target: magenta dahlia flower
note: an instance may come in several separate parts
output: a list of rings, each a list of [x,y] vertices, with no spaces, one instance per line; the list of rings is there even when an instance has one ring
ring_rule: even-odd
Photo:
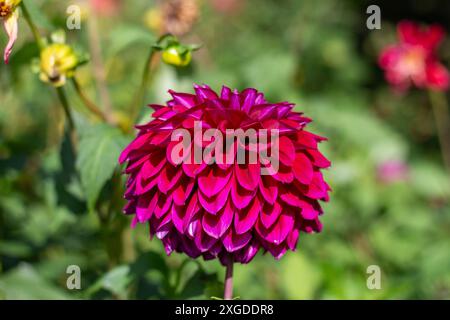
[[[446,67],[439,62],[436,53],[437,48],[443,39],[445,34],[443,29],[438,25],[432,25],[426,28],[421,28],[421,26],[411,21],[403,21],[398,24],[397,28],[399,40],[398,44],[386,47],[382,52],[379,58],[379,64],[385,71],[386,80],[397,90],[403,91],[409,88],[411,84],[419,88],[424,88],[438,90],[445,90],[449,88],[450,76]]]
[[[120,163],[128,162],[124,172],[128,175],[125,196],[128,202],[124,209],[125,214],[135,214],[132,224],[149,223],[151,237],[155,236],[163,242],[167,254],[182,252],[193,258],[201,256],[205,259],[219,258],[224,265],[234,262],[249,263],[260,249],[279,259],[289,250],[295,250],[300,233],[320,232],[322,227],[319,217],[322,213],[319,200],[328,201],[329,185],[324,181],[321,170],[330,167],[330,162],[318,151],[318,143],[326,139],[303,129],[311,120],[292,110],[294,105],[288,102],[270,103],[266,101],[263,94],[251,88],[238,92],[224,87],[219,95],[208,87],[195,85],[195,94],[169,92],[173,98],[164,105],[149,105],[154,109],[153,120],[146,124],[137,126],[139,134],[120,155]],[[245,133],[244,140],[237,136],[236,132]],[[186,134],[194,139],[186,139]],[[185,134],[182,139],[180,132]]]

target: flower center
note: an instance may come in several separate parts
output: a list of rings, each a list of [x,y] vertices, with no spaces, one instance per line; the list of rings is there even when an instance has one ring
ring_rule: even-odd
[[[12,11],[12,7],[9,5],[4,2],[6,1],[0,1],[0,17],[5,18],[3,17],[8,17],[10,15]]]
[[[402,57],[399,66],[400,71],[404,74],[414,77],[415,76],[419,76],[424,73],[425,67],[425,53],[423,49],[419,47],[410,47],[412,48],[407,48]]]

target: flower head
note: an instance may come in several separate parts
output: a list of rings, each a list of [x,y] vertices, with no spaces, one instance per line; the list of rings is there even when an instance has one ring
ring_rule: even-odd
[[[436,24],[423,29],[418,25],[409,21],[403,21],[398,24],[398,28],[399,44],[389,46],[383,50],[380,56],[379,61],[381,68],[385,70],[385,75],[388,82],[397,89],[401,91],[408,89],[411,83],[419,88],[425,88],[439,90],[445,90],[448,88],[450,79],[448,70],[439,62],[435,51],[445,35],[442,28]]]
[[[67,78],[72,77],[75,69],[79,63],[79,61],[73,49],[69,45],[62,43],[53,43],[44,48],[41,52],[40,57],[40,78],[42,81],[50,83],[55,86],[59,87],[65,84]]]
[[[323,213],[318,200],[327,201],[330,188],[324,180],[321,170],[330,166],[330,162],[318,151],[318,143],[326,139],[303,129],[311,120],[292,110],[294,105],[288,102],[270,103],[266,101],[263,94],[251,88],[238,92],[224,87],[219,95],[208,87],[195,85],[195,94],[170,92],[173,98],[164,105],[151,105],[155,110],[152,122],[138,126],[139,133],[120,155],[119,163],[128,162],[124,172],[129,175],[125,195],[128,202],[123,212],[134,215],[133,224],[149,223],[151,236],[161,239],[168,255],[173,251],[182,252],[194,258],[202,256],[206,259],[219,258],[223,265],[232,262],[249,263],[260,249],[269,252],[278,260],[289,250],[295,250],[300,232],[319,232],[323,228],[318,216]]]
[[[20,4],[21,0],[0,0],[0,17],[3,21],[4,27],[7,34],[9,38],[9,40],[4,51],[4,59],[5,63],[8,63],[14,44],[17,39],[18,31],[18,23],[19,13],[17,9],[18,5]]]

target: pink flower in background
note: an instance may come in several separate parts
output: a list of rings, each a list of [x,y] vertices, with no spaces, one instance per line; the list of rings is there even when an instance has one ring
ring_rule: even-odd
[[[2,1],[0,0],[0,17],[3,21],[4,28],[9,38],[9,39],[4,51],[4,59],[5,63],[9,63],[9,58],[12,52],[13,47],[18,35],[18,25],[19,13],[17,8],[22,0],[6,0]]]
[[[207,86],[195,86],[195,94],[170,92],[173,98],[164,105],[151,105],[155,110],[152,121],[137,127],[139,134],[120,155],[120,163],[128,162],[125,171],[128,176],[125,195],[128,202],[123,212],[135,215],[132,223],[149,223],[151,235],[161,239],[167,253],[183,252],[193,258],[202,256],[206,259],[219,258],[223,265],[231,262],[249,263],[260,249],[270,252],[277,260],[289,250],[295,250],[300,232],[319,232],[323,228],[318,216],[323,213],[318,200],[327,201],[330,188],[323,178],[321,170],[330,166],[330,162],[318,151],[318,143],[326,139],[303,130],[311,120],[292,110],[294,105],[286,102],[270,103],[266,101],[263,94],[251,88],[238,92],[223,86],[220,96]],[[173,140],[172,133],[179,128],[192,132],[199,121],[203,128],[214,128],[225,134],[227,129],[277,130],[279,134],[276,140],[266,144],[268,149],[279,157],[279,167],[269,175],[261,175],[261,168],[271,169],[269,164],[260,157],[257,163],[239,164],[207,164],[206,160],[174,163],[172,154],[178,142]],[[235,142],[232,148],[213,154],[217,159],[239,149],[252,150],[255,145]],[[181,157],[193,159],[196,146],[205,151],[207,146],[194,138]]]
[[[409,88],[411,84],[419,88],[424,88],[438,90],[446,90],[449,86],[449,72],[439,61],[436,55],[436,51],[438,46],[444,37],[444,31],[439,25],[434,25],[424,28],[417,24],[409,21],[403,21],[398,24],[398,28],[399,44],[389,46],[383,50],[379,58],[380,67],[385,70],[385,76],[388,82],[398,90],[403,91]]]
[[[380,164],[377,169],[377,173],[379,180],[387,184],[396,182],[407,181],[409,174],[409,169],[408,165],[404,162],[400,160],[388,160]]]
[[[121,4],[121,0],[90,0],[91,4],[92,7],[97,14],[107,16],[112,16],[118,13],[120,9]]]
[[[218,11],[223,13],[230,14],[237,13],[241,11],[245,4],[245,0],[212,0],[212,5],[214,9]]]

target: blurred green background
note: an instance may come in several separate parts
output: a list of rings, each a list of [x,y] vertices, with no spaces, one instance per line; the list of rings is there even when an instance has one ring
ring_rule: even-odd
[[[384,46],[396,41],[395,23],[403,19],[441,23],[449,31],[450,9],[448,1],[424,1],[380,2],[383,29],[370,31],[366,27],[368,1],[317,0],[198,0],[198,20],[180,37],[184,42],[204,44],[189,68],[181,70],[162,64],[157,66],[146,96],[147,103],[162,103],[169,98],[167,92],[169,88],[191,92],[193,83],[205,83],[218,91],[223,84],[237,88],[254,87],[264,92],[270,101],[289,100],[313,120],[309,130],[330,138],[320,148],[334,164],[325,174],[333,190],[330,202],[324,205],[323,233],[314,235],[301,235],[297,251],[276,262],[270,255],[259,254],[250,264],[235,266],[235,295],[246,299],[448,299],[450,295],[450,183],[442,162],[431,109],[426,92],[414,90],[402,95],[392,92],[377,65],[377,55]],[[0,299],[80,299],[90,298],[111,299],[208,298],[221,295],[224,271],[218,262],[191,261],[178,254],[166,257],[161,242],[148,240],[148,228],[142,225],[130,230],[131,217],[122,215],[121,180],[116,159],[121,149],[133,136],[95,123],[89,116],[70,85],[67,90],[80,134],[80,145],[94,153],[98,144],[106,143],[99,164],[89,160],[75,160],[63,133],[64,115],[52,88],[41,82],[31,70],[32,59],[39,55],[25,22],[21,19],[19,39],[8,67],[0,63]],[[88,52],[100,49],[108,93],[101,97],[94,62],[77,70],[77,77],[90,96],[102,105],[110,101],[112,117],[123,127],[127,126],[128,104],[138,86],[149,47],[157,37],[157,14],[162,2],[148,1],[125,1],[114,10],[100,12],[84,11],[81,30],[68,31],[68,42]],[[47,34],[66,25],[66,8],[77,1],[36,0],[26,2],[41,32]],[[377,264],[382,271],[381,290],[368,290],[366,268]],[[81,269],[81,290],[68,290],[66,267],[77,264]],[[438,52],[445,66],[450,66],[450,36]],[[151,110],[143,108],[140,121],[148,121]],[[0,48],[7,42],[3,31],[0,35]]]

